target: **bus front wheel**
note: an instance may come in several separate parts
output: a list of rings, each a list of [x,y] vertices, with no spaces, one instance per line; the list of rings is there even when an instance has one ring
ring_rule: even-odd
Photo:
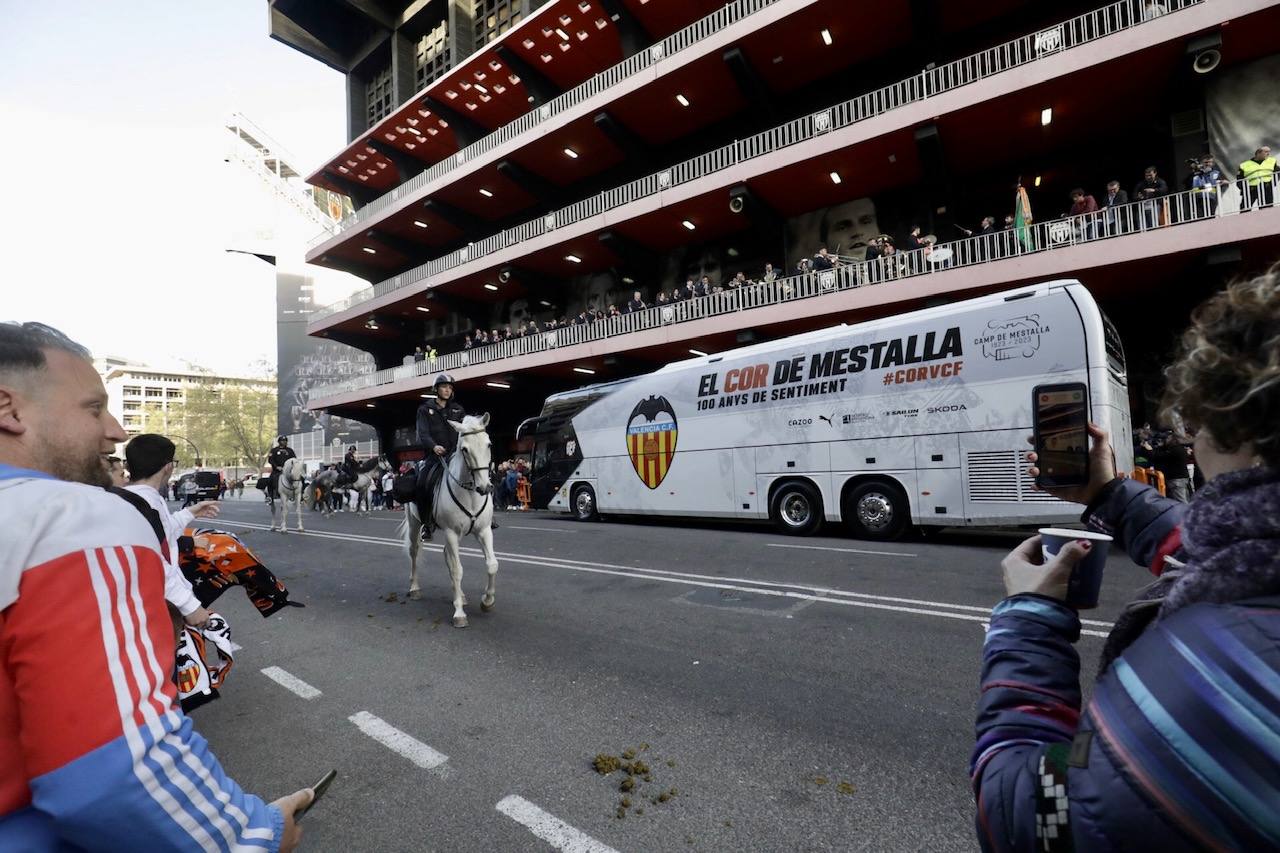
[[[573,490],[571,501],[574,518],[579,521],[591,521],[598,518],[595,495],[592,487],[585,485],[580,485]]]
[[[845,502],[843,516],[852,534],[859,539],[886,541],[894,540],[901,536],[909,522],[909,511],[906,500],[900,489],[885,481],[873,480],[859,484],[849,492]]]
[[[774,494],[770,508],[770,516],[779,530],[789,535],[811,535],[819,529],[823,520],[822,501],[817,489],[807,482],[790,482],[779,487]]]

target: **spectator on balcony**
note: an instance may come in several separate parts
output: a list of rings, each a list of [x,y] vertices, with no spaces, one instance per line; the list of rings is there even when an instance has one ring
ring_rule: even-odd
[[[643,310],[648,307],[642,298],[641,293],[639,290],[633,292],[633,298],[626,304],[625,309],[626,313],[634,313]]]
[[[474,346],[472,338],[470,335],[464,337],[463,345],[464,351],[469,350]]]
[[[763,283],[772,282],[778,278],[778,273],[771,263],[766,263],[763,273],[760,280]]]
[[[1072,217],[1077,235],[1083,239],[1092,239],[1094,235],[1095,214],[1098,209],[1096,199],[1081,188],[1071,190],[1070,196],[1072,203],[1068,215]]]
[[[1250,210],[1255,204],[1261,207],[1271,206],[1274,202],[1274,179],[1276,172],[1276,158],[1272,155],[1270,147],[1264,145],[1256,150],[1253,158],[1240,164],[1238,175],[1240,181],[1242,200],[1242,210]]]
[[[1165,217],[1162,212],[1163,203],[1158,200],[1169,194],[1168,184],[1158,176],[1156,167],[1150,166],[1144,170],[1144,178],[1135,186],[1132,196],[1134,201],[1142,201],[1141,212],[1144,227],[1149,229],[1165,224]]]
[[[1127,218],[1129,214],[1123,207],[1129,202],[1128,195],[1120,186],[1118,181],[1112,180],[1106,186],[1106,193],[1100,207],[1103,211],[1103,220],[1107,233],[1111,235],[1127,232],[1130,228]]]
[[[656,299],[656,305],[661,306],[669,304],[669,300],[665,291],[659,289]]]
[[[1194,215],[1198,218],[1206,218],[1215,215],[1217,209],[1219,192],[1230,183],[1211,155],[1206,155],[1201,158],[1199,169],[1191,176],[1191,193]]]
[[[905,249],[908,251],[916,250],[924,248],[925,242],[922,236],[922,230],[920,226],[913,224],[910,229],[905,242]]]
[[[795,273],[797,275],[804,275],[811,272],[811,264],[810,259],[806,257],[802,257],[796,264]]]
[[[814,257],[812,267],[814,271],[820,272],[832,269],[836,264],[836,259],[829,254],[827,248],[823,245]]]
[[[616,305],[611,303],[608,307],[608,318],[612,320],[613,319],[621,318],[621,314],[619,310]]]
[[[675,303],[680,302],[686,298],[686,293],[682,288],[676,287],[671,291],[670,302]]]
[[[709,276],[704,274],[701,278],[699,287],[700,291],[698,295],[705,296],[709,295],[712,291],[712,285]]]
[[[426,354],[421,346],[416,346],[413,356],[413,362],[423,362],[426,358]]]

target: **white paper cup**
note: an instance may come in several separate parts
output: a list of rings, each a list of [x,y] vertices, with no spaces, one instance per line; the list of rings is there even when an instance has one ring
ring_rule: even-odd
[[[1047,563],[1063,546],[1072,541],[1085,540],[1092,542],[1092,550],[1074,567],[1069,583],[1066,603],[1077,609],[1094,608],[1098,603],[1105,565],[1113,537],[1092,531],[1055,528],[1043,528],[1038,531],[1042,539],[1042,556]]]

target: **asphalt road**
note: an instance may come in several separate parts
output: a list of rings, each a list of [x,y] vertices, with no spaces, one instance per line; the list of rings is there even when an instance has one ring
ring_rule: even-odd
[[[985,612],[1002,596],[999,560],[1019,539],[1009,534],[955,533],[923,541],[871,544],[831,534],[796,540],[763,528],[646,522],[581,524],[546,514],[500,514],[497,609],[485,615],[477,607],[486,572],[474,548],[463,558],[471,627],[452,629],[448,576],[437,548],[422,557],[423,601],[406,601],[408,561],[395,539],[400,514],[305,516],[306,534],[268,532],[269,517],[256,492],[224,503],[222,518],[307,606],[262,619],[235,588],[217,603],[242,647],[220,700],[195,712],[195,721],[229,771],[248,789],[272,798],[312,783],[332,766],[341,775],[305,822],[304,849],[325,851],[512,850],[640,851],[975,850],[967,769]],[[1112,554],[1099,610],[1080,645],[1089,683],[1107,623],[1145,576],[1125,557]],[[630,748],[651,768],[631,793],[620,792],[621,770],[604,777],[591,767],[597,753],[617,755]]]

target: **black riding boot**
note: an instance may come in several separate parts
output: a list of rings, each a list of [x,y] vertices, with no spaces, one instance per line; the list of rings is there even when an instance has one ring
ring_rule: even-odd
[[[434,466],[430,464],[425,464],[419,469],[415,499],[421,522],[421,541],[430,541],[432,536],[431,521],[431,494],[432,470]]]

